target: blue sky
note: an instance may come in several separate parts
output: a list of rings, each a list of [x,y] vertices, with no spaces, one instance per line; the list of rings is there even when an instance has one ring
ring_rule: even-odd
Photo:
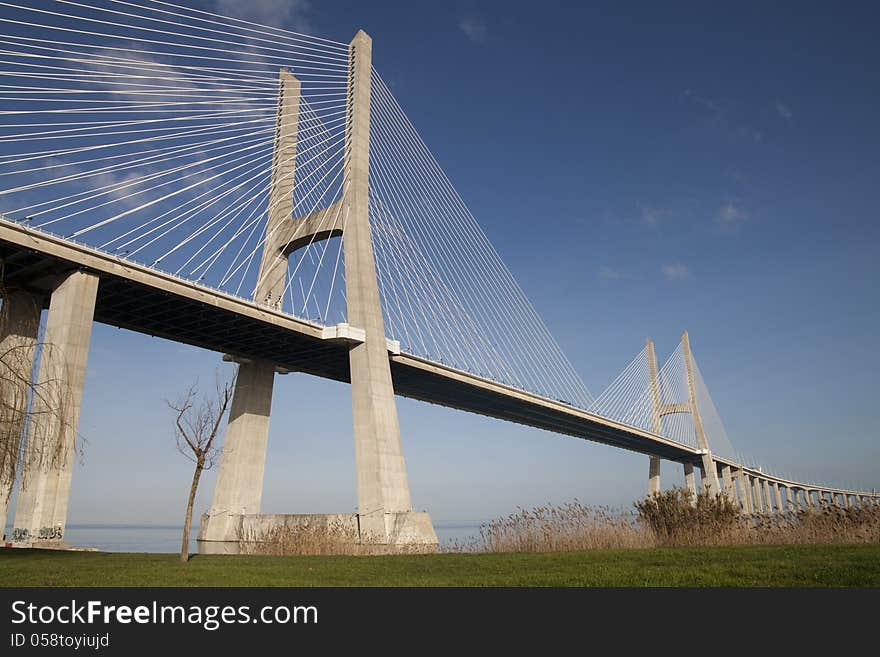
[[[221,1],[201,5],[343,41],[363,27],[374,38],[374,62],[589,387],[597,394],[652,336],[663,359],[685,328],[734,447],[755,461],[799,477],[842,485],[880,487],[876,471],[880,453],[872,383],[880,364],[876,340],[880,246],[876,207],[880,175],[880,80],[877,76],[876,7],[743,3],[725,9],[700,3],[475,3]],[[219,355],[97,324],[94,330],[80,430],[87,440],[84,460],[74,476],[69,522],[179,522],[191,469],[175,451],[171,415],[163,403],[196,378],[210,385]],[[586,503],[627,505],[646,489],[647,457],[407,400],[398,401],[413,504],[440,521],[485,519],[532,505],[578,498]],[[266,513],[352,511],[356,506],[350,403],[347,387],[297,373],[276,380],[263,508]],[[207,508],[213,485],[213,472],[204,479],[196,509]],[[664,463],[664,482],[680,482],[680,467]]]

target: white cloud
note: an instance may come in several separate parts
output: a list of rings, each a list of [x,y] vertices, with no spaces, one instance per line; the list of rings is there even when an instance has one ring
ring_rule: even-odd
[[[661,271],[666,278],[666,279],[671,281],[680,280],[690,277],[690,271],[686,266],[680,263],[673,263],[669,264],[665,264],[661,267]]]
[[[488,35],[486,25],[481,21],[472,17],[464,17],[459,21],[458,28],[466,35],[468,39],[475,43],[484,43]]]
[[[737,230],[750,216],[747,211],[731,202],[728,202],[720,207],[714,219],[715,223],[720,227],[727,230]]]
[[[644,204],[639,203],[638,206],[641,212],[643,221],[647,224],[652,225],[656,225],[660,220],[664,213],[657,208]]]
[[[623,272],[603,265],[604,266],[600,266],[598,275],[601,279],[606,280],[619,280],[624,277]]]
[[[280,27],[309,34],[311,28],[308,17],[311,11],[311,4],[306,0],[216,0],[215,6],[218,13],[231,17],[250,21],[264,25]]]
[[[728,134],[729,138],[735,141],[747,141],[755,143],[762,143],[764,135],[762,131],[741,120],[742,110],[737,110],[736,104],[726,101],[724,102],[704,96],[690,89],[686,89],[683,94],[689,101],[698,106],[714,125]]]
[[[775,106],[778,113],[784,120],[789,120],[793,117],[793,113],[791,109],[786,105],[780,101],[776,101]]]

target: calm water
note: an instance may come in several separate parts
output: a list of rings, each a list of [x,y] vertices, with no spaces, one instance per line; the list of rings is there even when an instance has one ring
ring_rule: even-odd
[[[98,524],[80,525],[72,524],[67,526],[65,540],[75,546],[92,547],[111,552],[179,552],[183,526]],[[461,522],[457,523],[439,523],[434,526],[442,546],[455,541],[463,541],[479,533],[479,522]],[[198,528],[194,528],[191,542],[191,552],[197,551],[195,537]],[[11,535],[11,528],[7,528],[7,536]]]

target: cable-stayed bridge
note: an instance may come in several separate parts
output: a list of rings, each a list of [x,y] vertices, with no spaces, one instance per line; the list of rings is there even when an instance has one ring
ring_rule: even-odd
[[[20,371],[3,383],[4,407],[31,411],[7,413],[2,427],[21,462],[4,461],[3,517],[17,470],[21,481],[12,537],[20,545],[63,540],[79,409],[93,320],[214,350],[240,364],[212,506],[202,519],[199,538],[204,552],[235,550],[241,536],[281,523],[305,522],[305,516],[261,516],[260,507],[274,376],[296,370],[351,384],[357,471],[358,514],[320,517],[320,521],[352,528],[362,541],[393,549],[431,548],[437,542],[428,514],[412,512],[394,397],[400,395],[637,451],[649,456],[649,492],[660,490],[660,459],[682,463],[688,487],[702,486],[736,500],[745,513],[781,512],[815,505],[877,502],[875,493],[797,481],[765,472],[736,457],[685,334],[670,357],[659,363],[651,341],[600,395],[591,395],[372,63],[372,40],[361,31],[348,43],[286,31],[158,0],[50,0],[28,3],[0,2],[0,248],[3,294],[2,351]]]

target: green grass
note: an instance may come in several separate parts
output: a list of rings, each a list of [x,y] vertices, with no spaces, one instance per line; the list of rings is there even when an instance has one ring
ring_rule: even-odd
[[[231,556],[194,556],[188,564],[180,564],[174,554],[61,552],[40,550],[8,549],[0,550],[0,584],[8,586],[472,586],[880,586],[880,544],[835,546],[820,545],[604,550],[559,553],[477,554],[451,554],[369,557],[322,556],[307,557]]]

